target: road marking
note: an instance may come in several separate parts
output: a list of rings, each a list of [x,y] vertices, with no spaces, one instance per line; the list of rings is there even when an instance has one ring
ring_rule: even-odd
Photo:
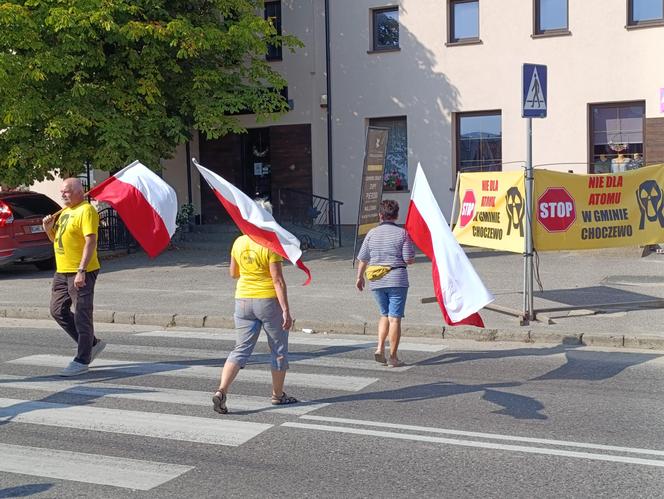
[[[287,422],[280,425],[284,427],[351,434],[414,441],[487,449],[518,452],[594,460],[659,467],[664,467],[664,460],[657,460],[636,458],[614,455],[561,450],[548,448],[513,445],[457,439],[411,434],[390,432],[355,428],[291,422]]]
[[[298,336],[291,334],[289,337],[289,345],[294,344],[316,346],[337,347],[352,347],[356,349],[369,348],[375,348],[377,342],[373,341],[348,339],[342,338],[331,338],[311,336]],[[233,332],[209,332],[187,331],[169,331],[159,330],[157,331],[135,333],[135,336],[154,337],[165,337],[195,339],[200,339],[235,342],[237,335]],[[432,353],[439,352],[447,348],[443,345],[439,344],[418,343],[407,341],[403,341],[399,343],[399,351],[412,351]],[[261,334],[258,341],[261,342],[267,342],[266,336]]]
[[[99,374],[110,375],[120,373],[127,373],[137,375],[152,375],[215,379],[219,377],[220,369],[216,367],[199,366],[171,363],[160,363],[104,359],[100,359],[95,361],[90,370],[90,374]],[[288,386],[294,386],[329,389],[343,391],[358,391],[376,382],[379,378],[298,373],[288,372],[287,381]],[[63,368],[70,361],[70,357],[54,355],[33,355],[9,361],[6,363],[35,366]],[[271,383],[271,372],[266,369],[259,370],[243,369],[237,381],[257,383]]]
[[[96,431],[219,445],[239,446],[273,426],[268,424],[238,421],[226,418],[208,418],[167,414],[71,405],[37,401],[0,398],[0,422],[18,422],[49,426],[72,428]]]
[[[317,357],[294,355],[289,354],[289,361],[291,364],[312,366],[319,367],[326,367],[338,369],[356,369],[385,372],[393,373],[406,371],[412,369],[415,365],[406,365],[399,367],[387,369],[385,365],[378,363],[374,360],[343,358],[336,356]]]
[[[219,351],[199,349],[189,349],[147,346],[143,345],[108,344],[104,351],[108,353],[117,353],[182,357],[189,358],[225,360],[230,352],[227,351]],[[346,358],[328,355],[322,356],[308,354],[288,353],[289,364],[306,365],[320,367],[381,371],[385,372],[387,367],[372,360]],[[265,364],[271,362],[271,356],[267,353],[253,353],[248,364]],[[391,372],[405,371],[411,369],[414,365],[409,365],[389,370]]]
[[[193,469],[193,467],[156,462],[50,449],[0,444],[0,469],[4,472],[110,486],[146,491],[163,484]]]
[[[344,424],[351,424],[361,426],[371,426],[383,428],[388,428],[400,430],[425,432],[488,439],[532,443],[556,446],[570,447],[619,452],[623,452],[659,456],[664,456],[664,451],[660,450],[617,446],[550,439],[546,439],[499,434],[476,432],[410,425],[397,424],[353,419],[329,417],[309,415],[303,415],[301,419]]]
[[[9,375],[0,375],[0,389],[4,387],[39,391],[50,393],[62,393],[81,395],[96,398],[114,398],[196,406],[212,406],[211,397],[213,392],[206,392],[143,386],[102,383],[93,383],[89,381],[40,378],[36,379]],[[269,397],[247,396],[231,394],[228,402],[231,413],[241,411],[258,412],[266,411],[300,416],[328,405],[327,403],[310,403],[305,401],[292,405],[273,406]]]

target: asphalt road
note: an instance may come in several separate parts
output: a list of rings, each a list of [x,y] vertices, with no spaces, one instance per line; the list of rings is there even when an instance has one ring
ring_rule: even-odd
[[[67,336],[48,321],[0,319],[0,497],[232,497],[661,497],[664,483],[663,391],[664,357],[653,352],[556,345],[519,346],[503,343],[453,342],[430,338],[406,338],[403,347],[407,368],[387,369],[372,361],[372,344],[368,337],[293,334],[291,338],[291,369],[287,378],[287,392],[307,402],[278,410],[269,405],[269,368],[266,342],[259,343],[254,361],[241,371],[228,402],[231,413],[222,417],[213,412],[209,397],[216,386],[218,369],[233,344],[230,330],[159,330],[153,327],[104,324],[97,331],[110,344],[89,374],[73,380],[52,376],[73,357],[73,346]]]

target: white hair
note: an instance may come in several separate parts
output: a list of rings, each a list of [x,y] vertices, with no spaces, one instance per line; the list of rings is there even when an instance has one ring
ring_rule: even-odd
[[[73,192],[80,193],[84,193],[84,189],[82,183],[80,179],[75,177],[71,177],[64,179],[63,184],[63,185],[70,186]]]
[[[272,204],[266,199],[262,198],[258,198],[254,200],[256,204],[264,209],[269,213],[272,214]]]

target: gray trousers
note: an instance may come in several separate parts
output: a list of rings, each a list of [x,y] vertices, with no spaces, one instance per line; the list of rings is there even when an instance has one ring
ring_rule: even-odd
[[[283,312],[276,298],[253,299],[249,298],[236,298],[234,318],[236,327],[237,338],[234,350],[228,355],[227,360],[238,364],[241,368],[245,366],[258,340],[262,327],[267,335],[268,343],[271,353],[271,362],[272,370],[279,371],[284,371],[288,369],[288,332],[282,328]]]
[[[85,286],[78,290],[74,285],[75,273],[55,273],[53,279],[50,312],[53,318],[78,345],[77,355],[74,360],[84,364],[89,364],[91,360],[91,351],[95,341],[93,321],[93,309],[94,289],[97,277],[98,271],[86,272]],[[73,304],[74,310],[73,314],[71,308]]]

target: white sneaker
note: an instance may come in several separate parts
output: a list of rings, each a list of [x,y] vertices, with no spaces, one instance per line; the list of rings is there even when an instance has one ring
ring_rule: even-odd
[[[91,358],[90,362],[94,361],[97,357],[104,349],[106,347],[106,343],[102,340],[98,340],[97,344],[92,347],[91,354]]]
[[[58,374],[63,377],[68,377],[75,376],[86,373],[89,369],[88,365],[80,363],[74,360],[72,360],[67,367]]]

